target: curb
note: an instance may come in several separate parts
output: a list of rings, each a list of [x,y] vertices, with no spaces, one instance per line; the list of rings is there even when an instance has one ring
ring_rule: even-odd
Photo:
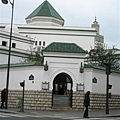
[[[0,113],[11,113],[18,114],[20,112],[8,110],[0,110]]]
[[[40,115],[42,113],[34,112],[28,112],[30,111],[26,112],[27,111],[23,112],[10,110],[0,109],[0,113],[7,113],[20,114],[18,113],[29,114],[38,115],[39,114]],[[107,114],[109,115],[96,115],[92,116],[91,114],[90,118],[97,118],[95,117],[99,118],[112,117],[120,117],[120,114],[115,114],[111,115]],[[82,118],[82,117],[81,116],[81,118]]]

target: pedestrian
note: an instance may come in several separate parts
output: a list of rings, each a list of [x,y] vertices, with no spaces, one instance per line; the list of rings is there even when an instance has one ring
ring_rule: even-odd
[[[6,96],[6,89],[4,88],[1,92],[1,103],[2,101],[1,105],[1,109],[5,108],[4,107],[4,105],[6,98],[5,100]]]
[[[83,117],[85,118],[89,118],[88,115],[88,107],[90,104],[90,91],[87,91],[84,98],[84,103],[85,109]]]

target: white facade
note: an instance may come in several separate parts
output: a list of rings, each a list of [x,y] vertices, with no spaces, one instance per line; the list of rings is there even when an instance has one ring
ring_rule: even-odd
[[[42,88],[42,82],[49,82],[49,90],[53,90],[53,83],[56,76],[62,73],[64,73],[70,77],[73,91],[76,91],[77,87],[77,84],[84,84],[84,89],[82,89],[86,92],[88,90],[94,93],[105,93],[106,91],[106,75],[104,70],[100,70],[91,68],[84,68],[84,73],[80,73],[81,62],[84,66],[84,62],[85,54],[79,53],[67,53],[63,52],[61,53],[49,52],[45,52],[43,53],[44,59],[44,64],[45,64],[47,60],[48,67],[48,71],[44,71],[44,66],[42,65],[32,65],[16,64],[12,66],[15,66],[10,68],[10,74],[9,89],[21,89],[20,85],[18,84],[22,81],[25,80],[25,89],[28,90],[41,90]],[[11,63],[20,63],[23,59],[21,58],[26,57],[30,54],[30,50],[34,50],[33,49],[38,46],[41,47],[45,47],[49,45],[50,43],[54,42],[71,43],[75,43],[86,51],[89,51],[90,49],[95,47],[98,42],[102,44],[104,43],[104,38],[103,36],[99,34],[99,26],[95,18],[95,23],[96,24],[91,27],[82,28],[80,27],[70,27],[62,26],[64,21],[61,22],[56,24],[54,21],[49,21],[49,25],[48,26],[48,21],[43,21],[42,23],[42,18],[36,19],[32,19],[31,17],[32,23],[31,23],[30,19],[26,19],[28,24],[18,25],[18,24],[13,26],[13,30],[12,43],[15,43],[15,48],[11,48]],[[2,89],[6,86],[6,82],[7,68],[2,64],[7,64],[8,51],[9,41],[9,28],[8,24],[0,24],[0,89]],[[110,76],[110,82],[113,86],[112,90],[110,91],[114,94],[120,94],[120,74],[119,72],[117,73],[112,73]],[[30,74],[34,76],[34,80],[29,80],[29,79]],[[92,81],[94,77],[97,79],[97,83],[93,83],[93,81]],[[4,40],[6,43],[6,45],[1,44]],[[35,46],[35,41],[37,41]],[[48,18],[45,19],[48,20]],[[58,19],[57,22],[59,21]]]
[[[96,93],[106,93],[107,76],[105,73],[106,72],[102,70],[98,70],[91,68],[87,69],[89,68],[85,68],[84,81],[85,79],[85,86],[86,88],[84,89],[91,90],[91,92]],[[112,85],[112,89],[109,90],[109,92],[111,92],[113,94],[120,94],[120,87],[119,89],[120,81],[120,73],[112,73],[109,77],[109,84]],[[93,83],[92,81],[94,77],[97,79],[97,83]]]
[[[18,63],[23,61],[23,57],[26,57],[29,53],[30,55],[31,50],[30,52],[31,48],[33,48],[34,42],[32,39],[32,38],[27,37],[23,36],[18,33],[15,33],[14,30],[12,36],[11,51],[11,63]],[[8,59],[8,55],[9,47],[10,35],[9,37],[10,33],[9,32],[0,30],[0,64],[7,64]]]
[[[63,20],[59,20],[52,17],[40,17],[36,16],[36,17],[26,19],[26,23],[31,25],[44,26],[63,26],[64,25],[64,21]]]
[[[49,26],[43,26],[31,25],[27,24],[29,25],[15,25],[18,27],[19,33],[20,34],[26,36],[28,36],[32,38],[36,41],[37,41],[37,45],[39,45],[40,40],[41,42],[41,46],[45,46],[44,47],[48,45],[52,42],[60,42],[75,43],[77,44],[84,49],[89,51],[90,49],[95,47],[97,42],[99,42],[103,44],[104,43],[104,39],[103,36],[99,35],[97,35],[96,30],[97,29],[89,27],[87,28],[73,27],[69,27],[61,26],[63,27]],[[6,25],[7,24],[4,24],[0,25],[2,28],[3,31],[4,29],[4,28]],[[43,42],[45,42],[45,45],[43,45]]]
[[[48,67],[49,65],[48,71],[44,71],[44,66],[39,66],[34,65],[30,66],[21,65],[18,67],[12,67],[10,72],[9,89],[17,90],[21,90],[20,83],[21,82],[24,80],[25,80],[25,89],[28,90],[42,90],[42,82],[49,82],[49,90],[52,91],[53,89],[53,83],[54,79],[57,75],[61,73],[65,73],[69,75],[72,79],[73,85],[72,90],[76,92],[77,84],[84,84],[84,92],[88,91],[88,90],[92,92],[93,93],[106,93],[106,76],[105,71],[91,68],[84,68],[84,73],[81,74],[79,71],[80,65],[78,64],[82,61],[81,60],[77,60],[69,59],[69,62],[67,62],[68,60],[63,58],[61,59],[55,58],[54,60],[50,58],[48,59]],[[112,89],[109,91],[113,94],[117,94],[120,95],[120,86],[119,88],[120,82],[120,73],[113,73],[109,76],[110,82],[108,82],[112,85]],[[0,72],[1,80],[0,89],[3,89],[6,85],[6,74],[7,69],[5,68],[0,68]],[[29,76],[32,75],[34,76],[34,80],[29,80]],[[97,83],[93,83],[93,80],[94,76],[97,80]]]

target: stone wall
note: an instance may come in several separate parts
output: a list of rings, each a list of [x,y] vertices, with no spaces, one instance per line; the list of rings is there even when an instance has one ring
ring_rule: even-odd
[[[41,110],[51,110],[52,106],[52,91],[44,90],[40,90],[42,91],[25,91],[24,100],[24,108],[26,109]],[[8,107],[16,107],[16,104],[17,98],[22,97],[22,91],[16,90],[9,90],[8,101]]]
[[[75,110],[83,110],[84,108],[83,104],[84,98],[84,92],[80,91],[75,91],[77,92],[73,92],[72,105],[72,109]]]
[[[90,94],[90,98],[91,102],[90,100],[90,105],[89,109],[91,110],[100,109],[105,109],[106,107],[106,94],[102,94],[92,93]],[[72,109],[75,110],[83,110],[84,108],[83,104],[84,98],[84,92],[76,91],[78,92],[73,92]],[[120,95],[111,95],[111,98],[109,98],[109,109],[120,109]]]
[[[120,95],[111,95],[111,98],[109,100],[109,105],[111,109],[115,109],[119,108],[120,110]]]
[[[102,94],[92,93],[91,93],[90,97],[91,95],[90,109],[105,109],[106,107],[106,94]],[[109,98],[109,109],[115,109],[119,108],[120,110],[120,95],[111,95],[111,98]]]
[[[25,91],[24,106],[25,109],[42,110],[52,110],[52,91],[47,90],[33,91],[32,90],[30,91],[26,90],[28,91]],[[90,96],[91,101],[90,104],[90,109],[92,110],[101,109],[105,109],[106,107],[106,95],[104,94],[91,93]],[[83,110],[84,108],[83,104],[84,98],[84,92],[80,91],[75,91],[77,92],[73,92],[72,103],[72,109],[75,110]],[[22,97],[22,91],[18,90],[9,90],[8,101],[8,107],[16,107],[16,104],[17,98]],[[111,98],[109,98],[109,108],[112,109],[118,109],[116,108],[120,109],[120,95],[111,95]]]

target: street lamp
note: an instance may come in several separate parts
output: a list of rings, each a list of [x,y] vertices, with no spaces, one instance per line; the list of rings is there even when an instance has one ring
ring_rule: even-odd
[[[12,7],[12,11],[11,20],[10,32],[10,36],[9,47],[8,59],[8,63],[7,74],[6,89],[6,96],[5,105],[5,109],[7,109],[8,99],[8,92],[9,80],[10,66],[10,60],[11,48],[12,34],[13,18],[14,6],[14,0],[12,2],[9,0],[10,3]],[[8,4],[8,0],[1,0],[3,4]]]
[[[48,69],[48,65],[46,60],[46,64],[44,66],[44,70],[47,71]]]
[[[84,69],[81,61],[80,72],[81,74],[84,73]]]

